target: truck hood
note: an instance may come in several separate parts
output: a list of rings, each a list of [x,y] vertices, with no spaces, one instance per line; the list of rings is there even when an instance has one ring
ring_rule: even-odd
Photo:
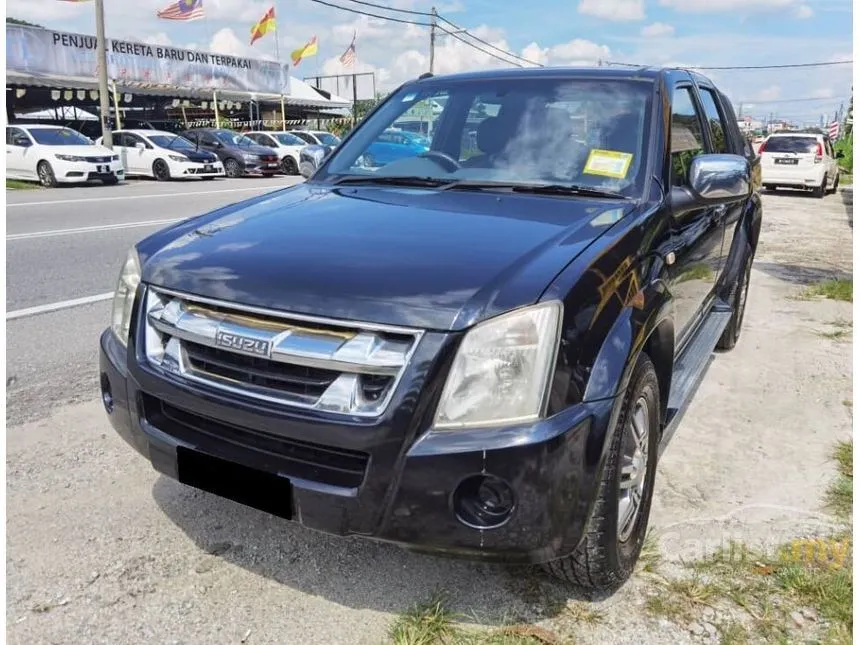
[[[635,207],[631,201],[544,197],[494,192],[470,192],[372,187],[335,187],[304,184],[237,203],[156,233],[138,245],[144,283],[228,302],[329,318],[440,330],[457,330],[513,308],[536,302],[558,273],[600,235]]]

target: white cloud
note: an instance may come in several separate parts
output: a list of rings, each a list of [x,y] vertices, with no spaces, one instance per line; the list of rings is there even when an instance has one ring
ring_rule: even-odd
[[[644,0],[581,0],[578,9],[579,13],[613,21],[633,21],[645,19],[645,13]]]
[[[549,50],[549,59],[552,64],[564,66],[595,65],[599,60],[609,58],[610,54],[610,49],[606,46],[600,45],[592,41],[581,39],[575,39],[565,43],[553,46]]]
[[[754,100],[762,102],[771,101],[779,99],[782,91],[780,86],[776,85],[771,85],[761,89],[755,94]]]
[[[786,9],[794,7],[800,4],[800,0],[660,0],[660,6],[668,7],[680,12],[693,13],[711,13],[735,11],[744,11],[748,12]]]
[[[643,37],[658,38],[671,36],[674,34],[675,30],[674,26],[664,23],[656,22],[651,24],[650,24],[643,27],[640,32]]]
[[[823,87],[815,90],[810,93],[810,98],[822,99],[833,98],[836,94],[832,87]]]
[[[146,36],[142,40],[143,42],[152,45],[156,45],[167,46],[172,45],[171,39],[163,32],[159,32]]]
[[[795,17],[799,19],[807,19],[811,18],[814,14],[813,9],[808,5],[799,5],[795,10]]]

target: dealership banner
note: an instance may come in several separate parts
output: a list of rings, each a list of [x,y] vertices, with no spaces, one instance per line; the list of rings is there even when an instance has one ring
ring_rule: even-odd
[[[127,86],[188,88],[194,90],[219,90],[279,95],[288,93],[289,87],[288,65],[279,66],[277,62],[137,42],[106,39],[109,78]],[[6,74],[58,79],[67,78],[97,78],[96,36],[6,24]]]

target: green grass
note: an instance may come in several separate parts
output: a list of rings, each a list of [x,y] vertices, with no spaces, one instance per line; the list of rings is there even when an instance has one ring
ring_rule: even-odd
[[[853,185],[853,175],[850,173],[846,173],[844,172],[840,174],[840,186],[846,186]]]
[[[770,550],[753,549],[741,543],[731,543],[711,557],[685,564],[690,572],[686,577],[661,581],[656,593],[646,600],[646,608],[652,613],[667,617],[683,625],[693,620],[700,620],[705,606],[721,608],[730,603],[747,615],[743,621],[716,624],[722,642],[729,645],[746,643],[756,636],[770,642],[795,642],[800,635],[791,618],[791,613],[810,608],[815,610],[818,619],[807,621],[805,630],[815,638],[805,641],[841,645],[850,643],[853,632],[853,536],[847,531],[824,537],[798,539]],[[850,519],[853,496],[853,440],[835,445],[833,457],[837,465],[838,477],[826,494],[827,505],[841,520]]]
[[[843,519],[848,519],[852,516],[853,496],[853,440],[838,443],[834,451],[834,458],[837,462],[838,476],[827,492],[826,497],[826,505],[834,514]]]
[[[819,297],[835,300],[849,302],[853,302],[853,281],[846,279],[832,279],[823,281],[808,287],[802,292],[801,297],[808,299]]]
[[[6,189],[20,189],[24,190],[31,189],[37,189],[40,187],[39,184],[32,182],[27,182],[16,180],[6,179]]]
[[[444,595],[437,595],[429,601],[416,606],[396,619],[389,630],[390,641],[392,645],[559,645],[563,642],[555,633],[534,625],[522,624],[513,624],[489,630],[482,628],[466,628],[456,624],[454,615],[446,608]],[[598,622],[602,617],[598,612],[580,613],[581,622]]]

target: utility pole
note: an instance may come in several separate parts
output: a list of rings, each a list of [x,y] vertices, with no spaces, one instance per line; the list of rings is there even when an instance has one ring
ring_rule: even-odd
[[[437,12],[435,6],[431,8],[431,18],[430,41],[430,48],[429,71],[432,75],[434,72],[435,52],[437,20]]]
[[[103,140],[103,145],[112,149],[112,130],[110,126],[110,106],[108,84],[108,77],[104,20],[104,0],[95,0],[97,52],[100,112]]]
[[[737,115],[739,119],[743,116],[743,104],[741,101],[738,105],[738,115]]]

